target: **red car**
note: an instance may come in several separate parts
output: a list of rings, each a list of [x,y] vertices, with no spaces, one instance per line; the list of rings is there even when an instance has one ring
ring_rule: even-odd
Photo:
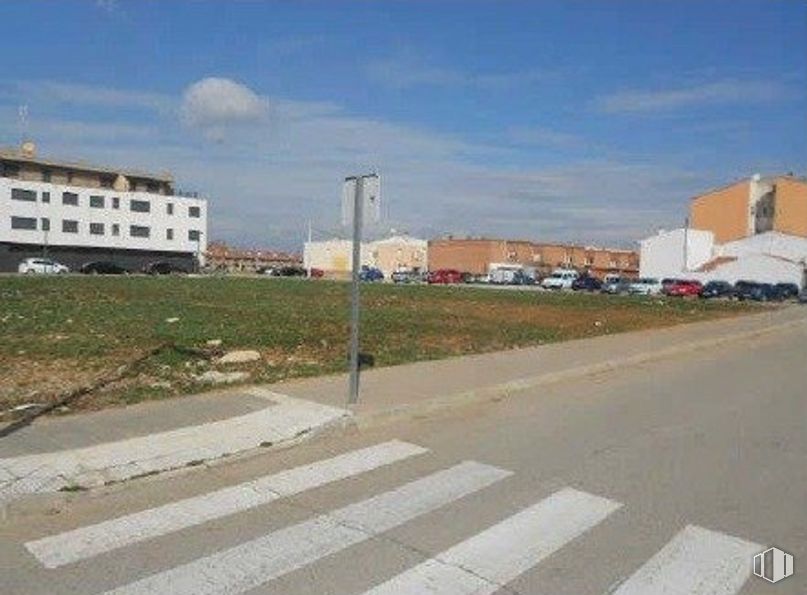
[[[451,269],[440,269],[438,270],[429,272],[427,279],[429,284],[456,284],[462,282],[462,273],[459,271]]]
[[[698,297],[702,291],[703,287],[701,282],[693,280],[676,280],[668,285],[665,292],[668,296],[675,296],[684,297],[691,296]]]

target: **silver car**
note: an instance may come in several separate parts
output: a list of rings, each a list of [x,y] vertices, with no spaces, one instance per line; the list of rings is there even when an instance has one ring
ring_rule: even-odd
[[[22,274],[63,274],[69,272],[69,268],[61,263],[45,258],[27,258],[20,263],[18,267],[18,272]]]

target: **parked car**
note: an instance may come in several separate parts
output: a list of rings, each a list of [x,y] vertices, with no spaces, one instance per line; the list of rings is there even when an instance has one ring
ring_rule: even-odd
[[[307,274],[306,269],[301,266],[295,265],[287,265],[274,269],[273,275],[284,277],[305,277]]]
[[[632,280],[626,277],[616,276],[607,276],[603,284],[601,290],[602,293],[613,294],[615,295],[629,292]]]
[[[630,283],[628,289],[628,293],[635,295],[643,295],[647,296],[660,294],[662,289],[661,282],[656,278],[645,277],[637,279]]]
[[[311,268],[308,272],[308,277],[311,278],[323,278],[324,276],[324,271],[321,269],[315,268]]]
[[[689,297],[698,296],[702,293],[703,286],[701,282],[696,280],[677,280],[668,286],[665,293],[669,296],[676,297]]]
[[[676,278],[664,278],[661,282],[662,289],[661,292],[662,294],[667,295],[667,291],[671,285],[681,280]]]
[[[462,276],[461,272],[453,269],[439,269],[434,271],[429,272],[427,279],[428,284],[456,284],[462,282]]]
[[[69,272],[69,268],[61,263],[45,258],[27,258],[20,263],[18,267],[18,272],[22,274],[64,274]]]
[[[110,261],[94,261],[83,264],[80,269],[80,272],[84,274],[96,274],[113,275],[128,274],[128,270],[114,262]]]
[[[185,274],[189,272],[187,269],[169,261],[159,261],[155,262],[149,263],[143,267],[142,272],[146,274],[153,275]]]
[[[774,285],[776,289],[779,293],[782,299],[789,299],[798,297],[800,291],[799,286],[794,283],[778,283]]]
[[[478,274],[470,273],[463,273],[463,282],[473,284],[487,284],[491,283],[489,274],[482,273]]]
[[[740,300],[749,300],[765,302],[770,301],[777,301],[782,299],[782,293],[774,285],[767,283],[760,283],[748,281],[739,281],[734,285],[735,296]]]
[[[492,284],[503,285],[531,285],[535,283],[535,273],[534,269],[517,266],[501,266],[491,270],[488,276],[488,282]]]
[[[549,276],[545,277],[541,283],[541,286],[546,289],[560,290],[565,289],[572,289],[572,285],[576,279],[580,276],[577,271],[570,269],[556,269]]]
[[[394,283],[402,284],[414,283],[420,281],[420,275],[418,272],[410,270],[397,270],[392,273],[390,277]]]
[[[571,288],[575,291],[583,291],[596,292],[601,290],[602,286],[602,282],[595,277],[588,275],[583,275],[573,281]]]
[[[359,280],[365,282],[370,282],[383,281],[384,277],[383,272],[379,269],[375,267],[371,267],[363,264],[359,273]]]
[[[798,299],[799,303],[806,304],[807,304],[807,286],[805,286],[805,288],[801,290],[800,295],[799,293]]]
[[[734,297],[734,288],[731,283],[726,281],[714,280],[706,283],[701,292],[700,297],[707,299],[712,298],[719,298],[723,297],[727,298]]]

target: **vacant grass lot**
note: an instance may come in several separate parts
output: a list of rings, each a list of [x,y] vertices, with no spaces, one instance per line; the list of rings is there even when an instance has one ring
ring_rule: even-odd
[[[77,403],[79,408],[94,408],[204,390],[196,377],[208,369],[247,371],[254,382],[271,382],[293,377],[344,371],[348,330],[348,285],[337,282],[249,278],[199,278],[91,277],[29,278],[0,276],[0,410],[25,402],[47,402],[63,392],[96,379],[160,345],[174,345],[146,360],[130,375]],[[362,351],[374,354],[378,366],[517,347],[739,314],[755,307],[736,303],[674,299],[637,298],[419,286],[364,285]],[[221,340],[223,350],[254,349],[262,353],[261,362],[226,368],[194,350],[205,349],[208,340]]]

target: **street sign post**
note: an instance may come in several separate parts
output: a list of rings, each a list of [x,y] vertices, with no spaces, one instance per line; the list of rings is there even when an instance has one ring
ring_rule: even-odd
[[[349,379],[348,405],[356,405],[359,395],[360,355],[360,283],[362,231],[365,200],[373,210],[374,217],[378,220],[380,213],[380,181],[377,173],[346,177],[343,195],[343,220],[351,210],[347,207],[352,206],[353,233],[352,254],[351,313],[349,356],[350,380]],[[352,205],[349,197],[352,193]]]

